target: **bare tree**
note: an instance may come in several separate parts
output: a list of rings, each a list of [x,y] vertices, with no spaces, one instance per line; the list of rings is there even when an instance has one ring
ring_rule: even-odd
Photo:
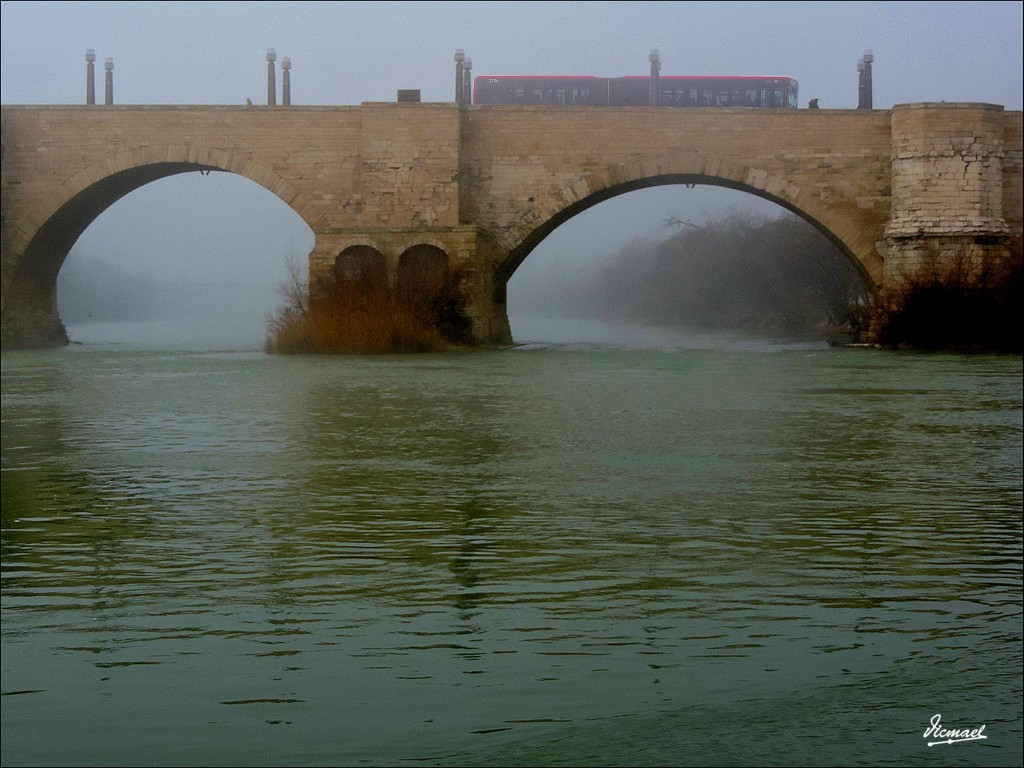
[[[290,251],[286,257],[285,262],[287,277],[278,289],[278,293],[285,299],[286,306],[296,312],[304,314],[309,310],[309,281],[307,269],[303,261],[300,261],[294,252]]]

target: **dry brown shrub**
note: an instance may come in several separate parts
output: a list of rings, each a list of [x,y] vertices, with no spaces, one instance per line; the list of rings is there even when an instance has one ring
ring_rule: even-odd
[[[465,317],[458,276],[452,273],[440,287],[434,285],[430,291],[396,291],[381,283],[366,285],[354,281],[332,278],[319,281],[308,293],[308,306],[303,303],[303,292],[292,292],[285,305],[270,318],[266,352],[285,354],[337,353],[354,354],[374,354],[398,352],[427,352],[448,350],[469,341],[469,324]]]
[[[1020,240],[1011,242],[1007,259],[982,264],[964,254],[941,260],[933,254],[916,273],[907,276],[885,294],[875,307],[872,325],[878,342],[885,347],[928,350],[985,351],[1021,353],[1022,349],[1021,318],[1022,290],[1024,286]]]

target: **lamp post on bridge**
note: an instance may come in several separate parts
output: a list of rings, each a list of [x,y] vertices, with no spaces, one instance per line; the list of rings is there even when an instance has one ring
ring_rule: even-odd
[[[94,49],[88,49],[86,53],[87,69],[87,92],[86,105],[95,105],[95,75],[94,64],[96,57]]]
[[[282,58],[281,68],[282,66],[282,105],[287,106],[291,105],[290,80],[291,61],[289,55]]]
[[[105,60],[105,105],[113,105],[113,58],[108,56]]]
[[[276,52],[274,48],[268,48],[266,56],[268,67],[268,88],[267,105],[276,105],[276,93],[275,70],[274,63],[276,60]]]
[[[457,106],[461,108],[463,106],[465,85],[464,82],[464,70],[463,63],[465,59],[464,50],[460,48],[455,50],[454,59],[456,63],[456,87],[455,98]]]
[[[472,103],[472,96],[473,92],[472,87],[472,79],[471,74],[472,62],[471,58],[466,57],[463,68],[464,78],[463,97],[465,106],[470,106]]]
[[[858,62],[858,76],[859,80],[858,99],[858,109],[873,109],[872,83],[872,74],[871,70],[873,59],[873,54],[871,50],[867,50],[865,54]]]
[[[649,100],[650,106],[655,107],[659,106],[659,92],[658,81],[660,69],[660,57],[657,49],[651,49],[649,56],[650,65],[649,96]]]
[[[873,109],[873,95],[872,72],[873,54],[871,50],[867,50],[863,58],[865,69],[865,109]]]

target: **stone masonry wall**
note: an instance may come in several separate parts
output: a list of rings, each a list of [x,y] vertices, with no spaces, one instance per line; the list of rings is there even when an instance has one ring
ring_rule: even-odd
[[[43,334],[59,334],[53,282],[71,242],[109,203],[156,178],[189,170],[225,170],[251,178],[287,202],[316,234],[310,269],[330,269],[337,254],[350,244],[374,245],[393,267],[403,250],[424,242],[442,248],[467,277],[464,283],[480,338],[499,339],[508,335],[503,303],[504,282],[533,247],[558,224],[592,204],[621,192],[661,183],[720,184],[761,195],[805,216],[841,245],[878,287],[942,240],[941,248],[958,248],[968,239],[982,251],[1007,251],[1007,242],[1021,236],[1022,114],[980,104],[906,104],[890,110],[799,110],[515,107],[491,106],[458,110],[453,104],[384,103],[349,107],[181,106],[2,106],[2,298],[4,328],[37,326]]]
[[[239,173],[267,187],[295,209],[312,228],[376,226],[453,225],[458,223],[458,111],[448,104],[393,104],[347,107],[236,107],[92,106],[2,107],[4,181],[2,187],[4,203],[20,223],[37,227],[69,197],[113,172],[144,163],[187,162]]]
[[[517,107],[475,107],[463,115],[463,221],[475,223],[490,233],[510,252],[564,208],[602,191],[635,188],[652,179],[674,177],[738,187],[777,200],[812,217],[839,239],[877,281],[882,279],[882,262],[876,248],[889,214],[891,129],[888,111],[723,109],[713,110]]]
[[[1014,192],[1003,182],[1016,176],[1019,184],[1019,159],[1015,159],[1012,145],[1007,153],[1007,120],[1002,108],[993,104],[905,104],[892,109],[893,143],[892,190],[892,214],[886,228],[887,254],[884,280],[890,285],[924,269],[945,269],[958,262],[960,267],[978,268],[992,259],[1004,258],[1012,228],[1004,214],[1004,202],[1019,226],[1019,191]]]

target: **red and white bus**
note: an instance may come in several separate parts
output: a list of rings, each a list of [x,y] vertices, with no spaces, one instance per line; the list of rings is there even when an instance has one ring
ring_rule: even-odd
[[[574,105],[579,106],[648,106],[650,102],[650,78],[646,76],[629,76],[617,78],[605,78],[589,76],[477,76],[474,81],[473,103],[477,105],[496,104]],[[798,107],[798,82],[789,76],[758,77],[750,76],[658,76],[658,106],[673,107],[734,107],[786,109]]]

